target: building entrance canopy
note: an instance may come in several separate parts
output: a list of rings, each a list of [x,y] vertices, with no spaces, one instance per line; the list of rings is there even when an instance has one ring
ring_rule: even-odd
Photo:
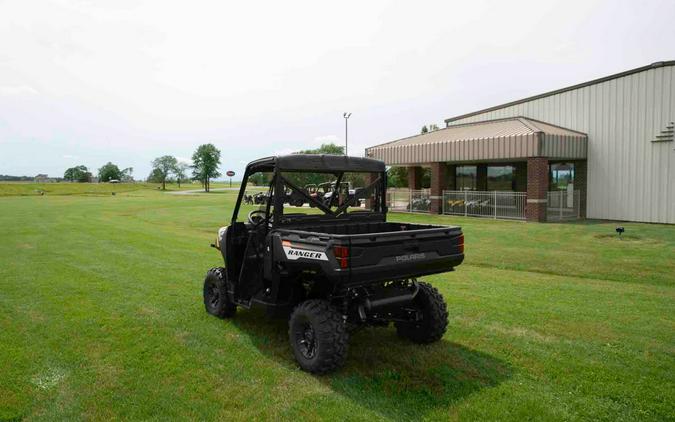
[[[423,134],[397,140],[371,147],[366,149],[366,156],[384,161],[388,165],[416,165],[434,162],[450,162],[454,163],[469,162],[504,161],[525,160],[531,157],[546,157],[550,160],[584,160],[587,156],[587,138],[586,134],[524,117],[516,117],[457,125]]]

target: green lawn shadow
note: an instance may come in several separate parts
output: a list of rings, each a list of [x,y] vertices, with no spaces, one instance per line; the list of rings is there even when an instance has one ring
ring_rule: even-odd
[[[335,373],[316,377],[337,393],[387,418],[408,420],[417,419],[430,412],[443,409],[483,389],[496,386],[511,376],[511,368],[507,363],[490,355],[444,339],[431,345],[417,345],[397,337],[394,327],[361,329],[351,334],[348,358],[344,367]],[[256,310],[242,310],[232,321],[264,355],[288,369],[297,369],[288,340],[286,319],[269,319],[263,312]],[[297,402],[293,407],[311,407],[311,396],[307,403]]]

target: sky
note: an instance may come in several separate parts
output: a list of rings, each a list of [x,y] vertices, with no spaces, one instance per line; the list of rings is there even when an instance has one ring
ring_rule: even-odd
[[[100,0],[96,1],[0,0],[0,174],[62,176],[66,168],[82,164],[95,171],[109,160],[122,168],[133,167],[137,180],[148,176],[153,158],[169,154],[187,162],[198,145],[211,142],[222,151],[222,172],[233,170],[240,175],[247,162],[265,156],[289,153],[330,142],[345,143],[344,112],[349,112],[349,154],[363,156],[365,147],[419,133],[421,126],[435,123],[442,127],[446,118],[656,62],[675,59],[675,1],[477,1],[189,1]]]

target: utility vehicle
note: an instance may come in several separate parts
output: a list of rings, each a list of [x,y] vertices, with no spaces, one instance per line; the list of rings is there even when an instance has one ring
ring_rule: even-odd
[[[229,227],[220,228],[213,246],[220,251],[226,265],[209,270],[204,281],[203,296],[206,311],[220,318],[233,318],[238,307],[262,306],[271,315],[289,317],[289,338],[294,356],[302,369],[314,373],[327,373],[340,367],[345,362],[350,331],[365,326],[394,324],[399,335],[416,343],[430,343],[441,339],[446,330],[448,313],[442,295],[429,284],[418,281],[417,277],[454,270],[464,259],[463,233],[459,227],[390,222],[386,222],[386,175],[384,163],[373,159],[330,155],[298,155],[262,158],[247,165]],[[242,206],[248,179],[252,176],[267,183],[265,201],[259,208]],[[328,199],[310,193],[303,186],[330,182],[334,189]],[[287,207],[287,201],[297,195],[312,207]],[[351,191],[339,188],[347,183],[359,187]],[[240,221],[239,213],[248,210],[246,221]]]

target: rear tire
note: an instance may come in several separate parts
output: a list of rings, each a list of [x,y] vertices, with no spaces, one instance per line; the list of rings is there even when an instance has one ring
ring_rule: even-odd
[[[437,289],[427,283],[419,282],[419,290],[414,300],[415,307],[421,311],[422,317],[421,321],[407,323],[397,322],[395,325],[399,336],[419,344],[427,344],[440,340],[446,332],[448,323],[448,316],[447,307],[444,299]]]
[[[342,315],[325,300],[307,300],[296,307],[292,313],[289,322],[289,338],[295,358],[302,369],[308,372],[316,374],[324,374],[336,370],[344,364],[347,354],[349,337],[346,325]]]
[[[204,304],[207,312],[221,319],[233,317],[236,313],[237,307],[231,300],[230,296],[227,291],[227,277],[225,268],[217,267],[208,271],[204,281],[203,294]]]

